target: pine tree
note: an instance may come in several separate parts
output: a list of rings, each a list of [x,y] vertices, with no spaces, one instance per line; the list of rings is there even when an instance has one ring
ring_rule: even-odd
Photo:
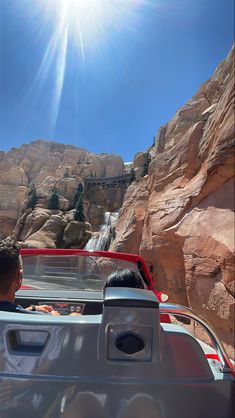
[[[74,220],[81,222],[83,222],[85,221],[84,208],[83,195],[81,194],[77,202],[74,215]]]
[[[148,170],[150,161],[151,161],[151,158],[148,152],[145,156],[144,164],[143,168],[142,177],[143,177],[148,174]]]
[[[136,173],[134,169],[132,168],[131,167],[130,176],[130,181],[129,179],[130,183],[131,183],[136,180]]]
[[[81,195],[83,195],[83,186],[81,182],[78,186],[74,196],[72,207],[72,209],[76,208],[77,203]]]
[[[83,191],[83,187],[82,183],[79,183],[78,187],[77,191],[78,189],[78,193],[79,191],[82,195]]]
[[[59,198],[58,194],[56,190],[53,190],[48,202],[48,208],[52,210],[59,210]]]
[[[68,178],[69,176],[69,171],[67,166],[63,175],[63,178]]]
[[[30,189],[28,193],[27,200],[27,209],[30,208],[34,209],[37,203],[38,199],[36,192],[36,188],[35,188],[34,184],[33,184]]]

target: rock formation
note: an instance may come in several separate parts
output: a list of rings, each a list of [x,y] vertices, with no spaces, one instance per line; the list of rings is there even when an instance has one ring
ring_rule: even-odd
[[[35,210],[30,209],[26,210],[22,216],[18,220],[14,233],[18,240],[23,242],[25,247],[42,248],[83,248],[91,237],[92,233],[90,224],[86,222],[82,222],[74,221],[74,210],[67,212],[66,214],[59,210],[49,210],[37,207]]]
[[[14,148],[7,153],[1,152],[0,157],[0,239],[13,234],[18,239],[25,241],[28,245],[39,246],[56,246],[62,241],[66,247],[85,243],[90,232],[90,228],[80,225],[80,230],[84,230],[82,235],[84,239],[69,241],[68,232],[76,229],[75,224],[68,226],[63,213],[57,214],[48,212],[48,199],[55,188],[59,196],[59,207],[64,212],[70,210],[73,201],[74,195],[79,183],[84,183],[84,179],[91,177],[112,177],[124,175],[124,164],[121,158],[115,155],[105,154],[96,155],[85,150],[57,143],[38,140],[28,145],[24,145],[19,148]],[[126,190],[119,189],[115,190],[105,189],[101,193],[93,192],[84,202],[86,217],[95,232],[103,220],[105,211],[114,211],[120,208]],[[25,201],[28,192],[33,183],[39,196],[35,211],[26,210]],[[60,236],[63,230],[65,233],[65,237]]]
[[[172,302],[182,303],[191,307],[199,314],[207,318],[228,346],[233,345],[234,331],[234,175],[234,47],[225,61],[220,64],[211,79],[205,82],[194,96],[181,108],[167,125],[160,128],[154,144],[148,151],[151,159],[147,176],[138,179],[129,186],[116,228],[116,238],[111,249],[117,251],[140,252],[152,267],[157,288],[168,293]],[[138,154],[133,167],[139,167],[143,154]]]

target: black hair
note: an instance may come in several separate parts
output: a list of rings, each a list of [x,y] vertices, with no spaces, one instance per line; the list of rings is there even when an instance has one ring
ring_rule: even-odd
[[[16,271],[21,267],[20,250],[20,246],[14,241],[10,239],[5,239],[0,241],[0,292],[5,294],[9,289],[15,277]]]
[[[97,418],[102,418],[107,416],[106,412],[104,408],[100,402],[92,393],[88,392],[80,392],[72,402],[69,402],[67,406],[62,414],[61,418],[73,418],[78,417],[85,418],[93,418],[94,416]]]
[[[105,284],[105,288],[108,287],[123,287],[138,288],[145,289],[144,284],[140,276],[135,272],[131,270],[127,269],[121,269],[116,271],[109,275]]]
[[[145,416],[149,418],[164,418],[162,417],[166,415],[163,415],[162,406],[159,402],[154,400],[151,396],[142,394],[138,395],[136,395],[132,398],[124,411],[122,415],[123,418],[131,418],[135,417],[136,418]]]

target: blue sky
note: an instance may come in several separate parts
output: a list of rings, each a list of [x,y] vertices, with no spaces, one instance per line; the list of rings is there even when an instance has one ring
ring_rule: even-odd
[[[233,42],[233,0],[0,0],[0,150],[7,150],[39,138],[75,145],[97,153],[106,152],[121,155],[125,161],[131,161],[135,153],[144,150],[152,144],[153,138],[160,126],[168,122],[174,114],[196,91],[202,82],[211,76],[219,62],[225,58]]]

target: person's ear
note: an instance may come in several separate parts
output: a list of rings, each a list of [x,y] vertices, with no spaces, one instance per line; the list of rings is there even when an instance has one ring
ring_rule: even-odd
[[[19,269],[17,273],[17,277],[16,282],[17,286],[16,291],[20,289],[22,282],[23,274],[23,270],[21,269]]]

